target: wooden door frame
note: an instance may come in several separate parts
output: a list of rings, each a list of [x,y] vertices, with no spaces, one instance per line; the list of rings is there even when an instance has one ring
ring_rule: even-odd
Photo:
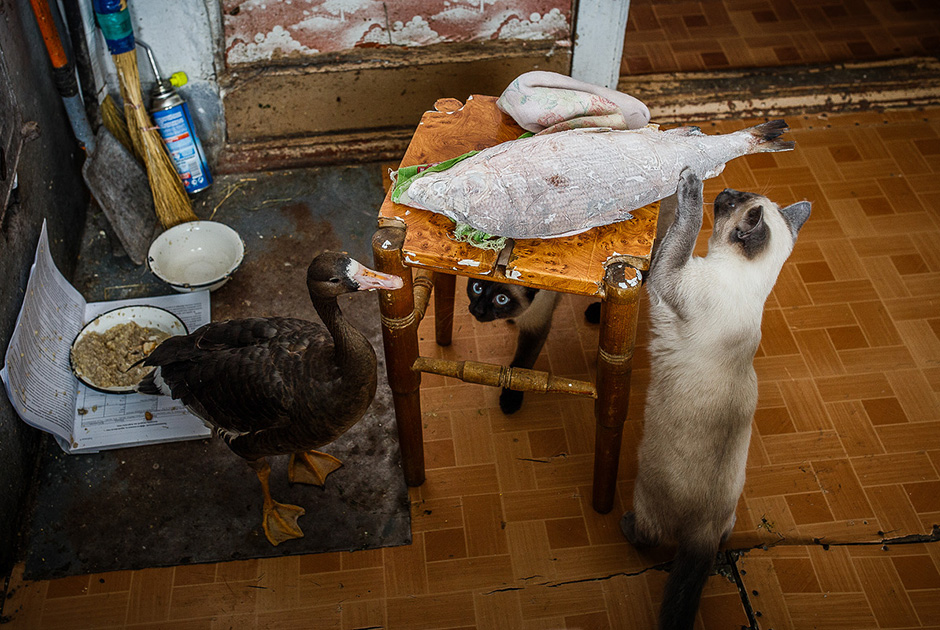
[[[617,88],[630,2],[626,0],[580,0],[577,4],[575,23],[573,31],[573,53],[571,77],[613,89]]]

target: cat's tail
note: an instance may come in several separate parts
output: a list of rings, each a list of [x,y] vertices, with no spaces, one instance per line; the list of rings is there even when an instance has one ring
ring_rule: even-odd
[[[685,540],[680,543],[665,586],[659,619],[659,630],[689,630],[693,628],[703,588],[713,568],[720,541],[716,538],[710,541],[699,539]]]
[[[766,122],[748,129],[744,130],[752,136],[750,152],[773,152],[793,150],[795,146],[795,142],[791,141],[780,140],[779,137],[790,129],[785,120],[779,119]]]

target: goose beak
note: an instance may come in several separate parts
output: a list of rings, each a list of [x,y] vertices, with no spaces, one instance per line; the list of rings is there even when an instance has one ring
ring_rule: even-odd
[[[375,289],[394,290],[401,288],[404,284],[400,277],[375,271],[357,263],[351,266],[350,276],[359,286],[359,290],[371,290]]]

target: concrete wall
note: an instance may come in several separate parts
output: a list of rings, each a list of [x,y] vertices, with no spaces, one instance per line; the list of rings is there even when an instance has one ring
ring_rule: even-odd
[[[15,112],[5,111],[1,115],[14,119],[18,116],[26,128],[39,132],[22,143],[16,163],[17,187],[11,195],[11,201],[0,213],[0,349],[4,355],[20,307],[43,219],[47,219],[52,256],[67,278],[74,270],[88,199],[78,168],[82,157],[74,140],[60,100],[51,79],[49,61],[27,0],[4,0],[0,5],[0,62],[8,76]],[[6,396],[0,397],[0,551],[0,575],[7,575],[14,560],[22,518],[42,434],[23,423],[15,413]],[[5,161],[11,165],[17,156],[5,155]]]
[[[317,63],[236,70],[229,73],[224,86],[228,141],[216,167],[218,172],[241,172],[317,164],[399,160],[402,156],[423,113],[432,108],[436,99],[448,97],[464,101],[472,94],[498,95],[517,75],[536,69],[567,73],[570,66],[570,48],[555,49],[553,42],[522,45],[510,42],[487,42],[479,44],[442,44],[424,47],[418,53],[407,49],[357,50],[332,56]]]

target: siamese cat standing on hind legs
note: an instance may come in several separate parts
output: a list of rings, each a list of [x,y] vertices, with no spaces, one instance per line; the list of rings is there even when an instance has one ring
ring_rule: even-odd
[[[794,245],[799,230],[810,215],[810,203],[802,201],[781,209],[767,198],[751,193],[726,189],[714,200],[714,225],[705,258],[691,255],[702,224],[703,193],[701,180],[688,168],[680,176],[676,215],[653,262],[647,284],[652,332],[650,344],[651,370],[632,511],[623,515],[620,528],[637,548],[675,542],[677,550],[664,591],[659,624],[662,630],[692,629],[703,587],[712,569],[720,545],[730,534],[734,525],[736,505],[742,491],[753,416],[757,401],[757,381],[752,362],[761,337],[761,320],[765,301]]]

